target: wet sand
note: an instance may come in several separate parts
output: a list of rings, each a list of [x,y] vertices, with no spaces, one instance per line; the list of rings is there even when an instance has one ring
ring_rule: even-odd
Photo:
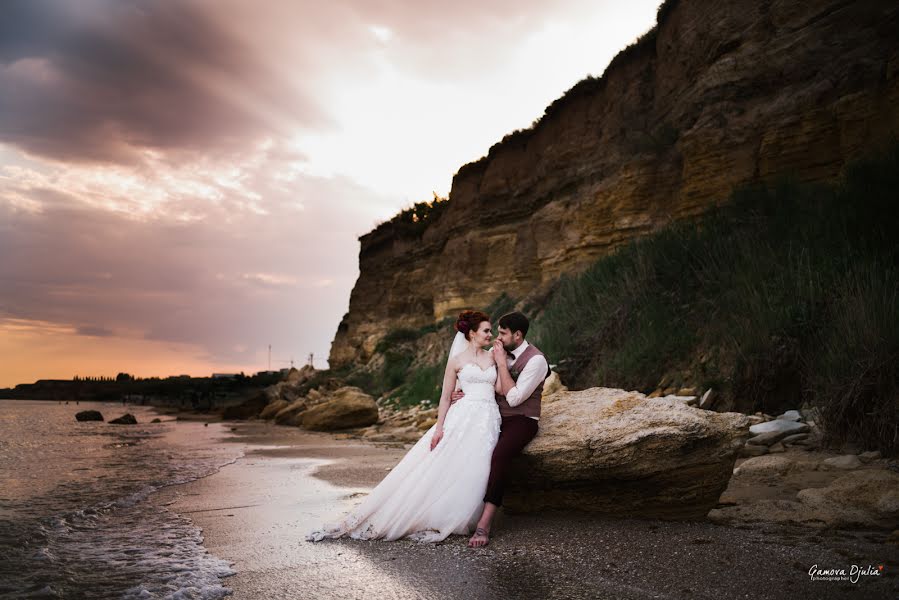
[[[190,483],[160,490],[152,499],[190,518],[203,530],[205,547],[213,554],[232,562],[237,574],[223,580],[235,599],[306,598],[559,598],[866,598],[896,598],[899,594],[899,547],[883,543],[887,532],[813,531],[797,527],[769,526],[721,526],[706,522],[670,522],[655,520],[615,520],[579,513],[545,513],[537,515],[499,515],[489,547],[468,549],[467,537],[452,536],[440,544],[330,540],[314,543],[304,541],[304,533],[350,509],[405,453],[405,448],[359,442],[258,421],[234,422],[223,442],[243,445],[245,456],[215,474]],[[884,565],[883,576],[860,576],[858,581],[811,581],[810,567],[850,570],[853,564],[862,567]]]

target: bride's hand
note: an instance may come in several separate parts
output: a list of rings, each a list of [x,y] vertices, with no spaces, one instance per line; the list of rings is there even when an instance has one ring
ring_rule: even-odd
[[[436,428],[431,440],[430,449],[433,450],[441,440],[443,436],[443,428]]]

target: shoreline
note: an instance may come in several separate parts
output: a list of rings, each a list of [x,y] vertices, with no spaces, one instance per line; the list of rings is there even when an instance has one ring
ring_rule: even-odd
[[[224,578],[223,585],[233,590],[233,598],[343,598],[372,594],[394,598],[682,598],[752,597],[757,598],[895,598],[899,589],[899,547],[883,543],[885,532],[820,529],[772,524],[722,526],[706,521],[665,521],[650,519],[614,519],[573,512],[548,512],[532,515],[498,514],[490,545],[480,549],[467,548],[467,536],[451,536],[439,544],[419,544],[409,541],[383,542],[342,539],[306,542],[304,533],[348,510],[405,455],[406,447],[392,447],[258,421],[222,421],[219,415],[190,415],[162,411],[164,416],[229,423],[221,442],[242,444],[244,456],[206,477],[158,491],[151,500],[191,519],[203,531],[203,543],[210,553],[231,562],[236,575]],[[858,582],[811,580],[810,569],[876,568],[885,564],[885,576],[862,576]]]

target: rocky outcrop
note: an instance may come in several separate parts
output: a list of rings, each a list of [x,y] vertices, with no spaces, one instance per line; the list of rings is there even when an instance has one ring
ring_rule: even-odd
[[[222,415],[223,419],[230,420],[250,419],[258,417],[266,419],[273,418],[279,411],[297,400],[299,396],[299,389],[315,375],[315,370],[310,364],[299,369],[291,368],[284,380],[278,382],[253,395],[242,403],[224,408]]]
[[[550,508],[585,510],[615,516],[633,516],[668,519],[703,518],[717,503],[731,476],[737,452],[750,424],[746,416],[735,413],[718,413],[695,408],[683,401],[672,398],[649,398],[640,393],[608,388],[592,388],[580,392],[558,391],[542,409],[539,433],[513,465],[504,505],[512,511],[532,511]]]
[[[899,474],[887,468],[881,459],[870,459],[872,464],[866,465],[855,455],[850,455],[855,461],[846,461],[845,456],[822,458],[810,453],[806,455],[770,455],[746,459],[734,472],[732,487],[722,499],[723,506],[711,510],[708,515],[709,520],[721,524],[784,523],[820,528],[825,527],[838,528],[859,527],[890,530],[899,527]],[[759,498],[757,491],[747,494],[746,490],[779,488],[791,493]]]
[[[292,386],[296,386],[306,382],[314,376],[316,371],[312,365],[305,365],[298,369],[292,367],[289,371],[286,378],[286,383]]]
[[[735,186],[791,175],[801,181],[832,181],[847,162],[897,136],[899,124],[899,5],[888,0],[794,2],[787,0],[731,1],[667,0],[655,30],[614,59],[602,77],[582,81],[549,107],[534,128],[512,134],[491,148],[487,156],[458,170],[447,203],[431,218],[393,219],[360,238],[359,277],[329,353],[331,367],[369,361],[379,340],[399,321],[412,328],[433,324],[463,308],[483,308],[504,291],[525,290],[537,306],[561,274],[576,272],[625,242],[661,228],[673,220],[689,218],[726,199]]]
[[[321,431],[327,431],[370,426],[378,421],[378,408],[374,399],[355,387],[344,387],[328,395],[326,400],[303,411],[297,418],[297,423],[305,429]]]
[[[377,423],[358,431],[353,437],[372,442],[403,443],[415,443],[436,423],[438,410],[435,406],[430,408],[423,405],[417,405],[398,409],[393,409],[382,407],[379,411],[380,415]]]
[[[84,411],[79,411],[75,416],[77,421],[105,421],[102,415],[99,411],[93,410],[88,410]]]

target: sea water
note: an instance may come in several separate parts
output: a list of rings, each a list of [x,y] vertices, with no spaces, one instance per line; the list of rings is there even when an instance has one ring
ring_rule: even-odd
[[[95,402],[0,400],[0,598],[221,598],[231,594],[223,578],[235,574],[229,563],[209,554],[203,546],[202,532],[187,518],[147,501],[148,496],[161,487],[183,483],[211,474],[242,456],[238,446],[217,441],[224,436],[225,424],[174,420],[147,407]],[[138,419],[138,425],[115,425],[104,422],[77,422],[75,412],[98,409],[107,421],[130,411]],[[163,423],[149,423],[158,416]]]

